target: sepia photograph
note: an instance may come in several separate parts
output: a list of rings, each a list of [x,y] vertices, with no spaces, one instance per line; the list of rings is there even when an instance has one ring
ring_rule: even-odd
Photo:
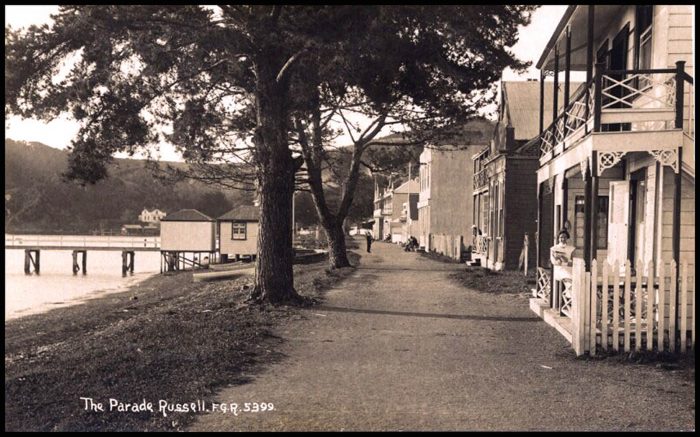
[[[691,4],[623,5],[5,5],[5,432],[445,432],[695,432],[695,6]]]

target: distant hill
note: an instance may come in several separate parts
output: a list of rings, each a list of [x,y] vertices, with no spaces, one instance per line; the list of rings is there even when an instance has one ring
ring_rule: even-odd
[[[202,183],[189,181],[167,184],[157,179],[146,169],[144,160],[116,159],[109,169],[109,178],[92,185],[82,187],[77,184],[63,181],[60,174],[66,170],[68,152],[50,147],[40,143],[17,141],[5,139],[5,232],[89,232],[100,229],[107,230],[118,230],[122,224],[138,223],[138,216],[144,208],[156,208],[168,212],[186,208],[195,208],[212,217],[218,217],[230,209],[236,204],[252,202],[252,193],[242,191],[217,189]]]

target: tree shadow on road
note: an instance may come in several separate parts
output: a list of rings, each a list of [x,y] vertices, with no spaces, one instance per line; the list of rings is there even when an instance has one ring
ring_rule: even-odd
[[[406,316],[412,317],[439,318],[467,320],[501,321],[524,322],[537,322],[542,320],[536,317],[516,317],[494,316],[473,315],[455,314],[421,313],[417,312],[408,312],[384,310],[365,309],[338,307],[325,305],[321,305],[314,308],[315,311],[322,310],[333,312],[370,314],[381,315]]]

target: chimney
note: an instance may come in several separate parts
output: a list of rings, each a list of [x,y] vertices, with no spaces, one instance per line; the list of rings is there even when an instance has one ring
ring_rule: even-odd
[[[514,148],[515,144],[515,139],[514,130],[516,129],[509,124],[506,128],[506,149],[510,151]]]

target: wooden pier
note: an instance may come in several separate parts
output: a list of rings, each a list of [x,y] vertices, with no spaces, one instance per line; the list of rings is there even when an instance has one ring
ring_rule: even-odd
[[[35,274],[40,274],[40,255],[42,250],[61,250],[72,251],[72,271],[75,276],[81,269],[83,275],[87,274],[87,251],[122,251],[122,276],[134,273],[135,251],[160,251],[160,237],[106,236],[78,236],[14,235],[5,235],[5,249],[21,249],[25,251],[24,273],[28,275],[32,274],[32,269]],[[81,259],[80,265],[78,262],[79,254]]]

